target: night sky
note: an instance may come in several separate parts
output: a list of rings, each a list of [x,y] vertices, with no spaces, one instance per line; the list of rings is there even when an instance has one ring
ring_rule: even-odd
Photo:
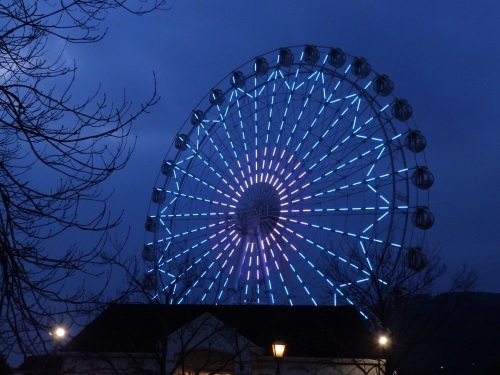
[[[100,84],[110,97],[120,98],[124,88],[131,99],[139,101],[152,91],[154,71],[161,100],[151,113],[137,121],[132,134],[138,137],[135,152],[126,168],[112,177],[104,188],[116,190],[109,204],[118,212],[124,209],[123,226],[115,233],[119,238],[130,225],[131,233],[126,252],[140,256],[145,236],[144,225],[152,191],[163,159],[181,126],[200,100],[224,77],[234,69],[254,57],[281,47],[309,44],[341,48],[348,54],[366,58],[374,70],[391,78],[400,97],[407,99],[413,107],[415,123],[427,139],[426,159],[436,179],[430,195],[430,207],[437,220],[426,236],[428,246],[440,245],[442,257],[450,272],[464,263],[477,270],[480,278],[478,291],[500,292],[499,249],[497,237],[500,219],[499,189],[500,177],[499,125],[496,115],[499,104],[495,93],[500,84],[500,30],[498,23],[500,4],[496,1],[482,1],[480,5],[471,1],[354,1],[242,1],[226,0],[210,1],[169,1],[170,10],[138,18],[122,13],[111,14],[105,25],[110,27],[105,40],[95,45],[67,46],[65,56],[78,64],[77,83],[82,93],[90,93]]]

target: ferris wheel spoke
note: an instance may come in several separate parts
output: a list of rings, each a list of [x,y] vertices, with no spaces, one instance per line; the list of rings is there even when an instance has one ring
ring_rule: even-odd
[[[200,124],[200,127],[203,127],[206,136],[209,140],[212,146],[215,151],[213,154],[217,155],[220,159],[224,166],[225,170],[227,170],[236,184],[239,184],[240,182],[238,178],[233,171],[233,160],[238,160],[238,154],[232,141],[231,136],[227,129],[225,121],[217,122],[218,126],[222,124],[222,128],[224,128],[224,134],[220,137],[214,138],[218,134],[214,127],[208,130],[204,124]],[[225,147],[226,141],[230,146],[230,151]],[[235,190],[232,185],[226,182],[231,190]]]
[[[212,158],[211,155],[209,155],[202,149],[195,150],[189,146],[188,147],[193,153],[193,159],[198,160],[202,163],[204,172],[210,171],[212,175],[211,178],[219,182],[223,182],[231,191],[236,192],[236,188],[231,185],[231,184],[225,176],[226,175],[229,170],[232,176],[234,176],[231,168],[226,168],[225,170],[221,168],[214,168],[214,163],[211,162]],[[194,166],[191,165],[190,168],[194,170]],[[190,163],[195,163],[192,159]]]
[[[287,220],[290,218],[296,220],[297,217],[302,218],[327,217],[331,217],[332,214],[340,217],[358,215],[366,216],[367,215],[375,217],[380,214],[381,215],[391,208],[388,206],[383,207],[367,206],[363,207],[357,206],[359,207],[333,207],[313,208],[315,209],[307,208],[302,209],[300,208],[281,210],[281,214],[280,219]]]
[[[223,129],[223,134],[219,135],[214,143],[218,145],[221,149],[226,150],[226,158],[221,151],[217,150],[223,160],[227,159],[230,165],[226,165],[232,177],[239,186],[240,182],[240,178],[233,172],[233,168],[235,165],[242,175],[243,180],[245,177],[245,172],[240,162],[242,153],[246,156],[248,156],[248,149],[244,132],[242,133],[243,137],[235,137],[233,133],[237,133],[234,129],[240,129],[242,122],[242,115],[240,101],[238,94],[241,90],[233,90],[229,100],[229,104],[238,107],[238,115],[236,119],[229,115],[227,111],[220,115],[221,117],[220,123],[221,127],[216,128],[212,127],[213,134],[209,134],[210,138],[214,137],[215,132],[218,134],[218,129]],[[230,147],[224,147],[227,142]],[[229,130],[232,126],[233,131]],[[233,126],[232,123],[236,123]]]
[[[335,284],[317,265],[317,257],[311,256],[300,249],[309,249],[310,244],[320,249],[322,248],[320,245],[316,244],[312,241],[308,242],[307,236],[297,237],[295,241],[285,235],[281,235],[282,239],[291,250],[292,250],[288,256],[284,256],[289,269],[294,277],[295,281],[303,288],[306,294],[313,304],[316,305],[321,302],[314,296],[321,294],[321,290],[317,289],[328,289],[335,288]],[[320,282],[321,284],[314,285],[314,288],[308,287],[305,281],[312,277]],[[297,240],[303,243],[305,242],[305,246],[296,245]],[[285,254],[286,252],[280,247],[281,252]],[[303,268],[301,264],[307,265]],[[286,280],[284,280],[284,284],[286,285]],[[292,234],[297,234],[292,231]],[[329,254],[332,256],[333,252]]]
[[[272,271],[272,275],[274,276],[275,284],[274,282],[275,288],[274,289],[276,296],[280,295],[280,289],[282,289],[286,300],[289,305],[293,305],[293,299],[291,293],[290,287],[287,283],[285,272],[285,263],[289,262],[288,258],[284,252],[282,247],[279,242],[271,243],[268,238],[265,239],[267,244],[266,248],[269,254],[268,259],[269,267],[274,269],[276,271]],[[274,237],[271,233],[271,238],[275,238]]]
[[[254,241],[249,241],[249,235],[243,235],[239,243],[238,254],[236,261],[229,272],[229,274],[232,278],[233,291],[238,291],[244,295],[246,302],[255,302],[260,303],[265,302],[275,304],[275,297],[273,293],[273,282],[270,273],[266,256],[264,252],[264,245],[259,235]],[[252,290],[252,285],[256,286],[257,289]]]
[[[332,176],[333,176],[342,169],[346,170],[353,164],[357,165],[357,168],[362,170],[368,167],[364,164],[358,165],[368,157],[372,151],[369,150],[365,152],[360,156],[355,157],[345,162],[339,160],[335,162],[335,168],[333,168],[327,164],[328,158],[340,147],[336,145],[318,159],[318,161],[305,168],[307,169],[298,176],[299,180],[307,174],[307,178],[311,181],[302,185],[300,189],[309,188],[313,188],[319,185],[319,183],[325,181],[327,177],[331,180]],[[352,183],[352,186],[356,186],[364,182],[360,180]],[[315,174],[319,177],[309,174],[316,170],[320,172]],[[371,165],[371,160],[366,160],[369,165]],[[326,170],[325,172],[321,173],[322,170]],[[319,165],[320,169],[316,169]]]
[[[393,173],[385,173],[374,176],[374,169],[380,158],[379,145],[362,153],[359,157],[355,157],[327,171],[315,178],[311,176],[307,176],[310,181],[302,185],[290,193],[290,197],[301,196],[295,199],[302,200],[321,197],[323,199],[332,194],[352,194],[361,193],[369,189],[375,194],[380,193],[380,198],[389,204],[388,198],[384,198],[384,193],[379,189],[384,186],[391,186],[393,179],[399,175],[401,175],[403,179],[409,168],[403,168]],[[336,181],[331,178],[341,169],[347,176],[359,176],[355,179],[351,179],[350,183],[346,183],[343,178]],[[326,157],[322,157],[319,163],[313,164],[309,169],[318,167]],[[378,154],[376,159],[368,158],[375,153]],[[377,189],[374,190],[373,184],[377,184]],[[364,175],[360,174],[361,171],[365,171]],[[367,163],[362,163],[365,158]]]
[[[239,127],[241,137],[240,141],[243,147],[243,151],[245,160],[247,164],[247,171],[245,171],[239,159],[236,160],[243,180],[246,180],[246,173],[250,174],[251,174],[251,166],[249,162],[249,148],[246,131],[246,116],[244,116],[240,95],[248,95],[240,89],[235,89],[235,103],[237,108],[236,113],[237,117],[236,121]]]
[[[309,102],[309,96],[305,96],[302,100],[301,105],[297,110],[298,113],[293,113],[293,120],[290,124],[291,128],[292,128],[288,135],[288,137],[283,147],[285,149],[289,149],[293,152],[290,152],[290,157],[287,163],[290,163],[293,157],[297,154],[298,150],[301,146],[300,140],[296,147],[292,147],[291,143],[294,139],[299,137],[297,129],[298,130],[304,121],[303,116],[305,108]]]
[[[311,208],[302,209],[298,206],[294,206],[294,209],[286,210],[282,216],[287,220],[298,220],[293,217],[298,217],[302,218],[301,223],[305,225],[309,225],[315,228],[332,232],[343,235],[345,234],[368,239],[367,234],[374,226],[380,230],[380,226],[384,223],[388,223],[389,215],[398,215],[390,205],[383,206],[379,205],[368,206],[354,205],[350,206],[346,205],[339,205],[328,202],[323,204],[323,208],[309,209]],[[330,216],[334,214],[335,222],[337,222],[337,228],[332,228],[330,224],[327,226],[319,224],[332,217]],[[355,222],[357,225],[350,228],[343,228],[344,219],[349,219],[348,223]],[[404,213],[405,209],[400,207],[400,212]],[[379,241],[375,237],[373,241]],[[360,216],[360,219],[355,219]]]
[[[198,212],[192,212],[172,213],[168,213],[164,212],[160,214],[159,218],[166,221],[172,219],[173,219],[180,223],[182,220],[193,221],[200,220],[205,222],[212,221],[221,223],[223,222],[229,225],[231,217],[235,213],[230,211],[222,212],[224,211],[216,212],[205,212],[202,211]],[[209,224],[212,226],[214,224]]]
[[[203,265],[205,271],[212,268],[221,256],[223,251],[228,249],[231,245],[231,240],[229,235],[225,235],[224,230],[219,231],[219,235],[212,235],[208,238],[204,235],[199,237],[200,239],[194,242],[192,237],[176,244],[171,246],[181,246],[178,244],[184,244],[182,251],[176,251],[168,257],[162,259],[161,267],[168,264],[176,264],[175,268],[178,272],[176,276],[178,279],[192,270],[204,259],[209,255],[216,253],[218,254],[214,260],[207,266]],[[199,250],[204,248],[204,244],[211,249],[209,250]],[[174,236],[170,239],[174,239],[181,236]],[[173,252],[171,248],[169,252]],[[224,268],[225,264],[221,267]],[[211,247],[209,245],[213,243]]]
[[[254,129],[253,140],[253,146],[254,148],[249,163],[251,163],[253,167],[251,182],[255,181],[256,183],[261,178],[262,180],[266,165],[269,161],[268,149],[269,139],[269,134],[268,132],[269,128],[267,115],[264,111],[260,110],[258,105],[259,101],[256,100],[254,106],[253,125]]]
[[[225,289],[227,288],[230,277],[231,269],[228,274],[227,268],[228,270],[231,266],[231,262],[234,251],[230,251],[232,247],[232,239],[228,240],[229,236],[227,236],[217,240],[215,244],[207,254],[212,254],[212,260],[210,264],[204,265],[201,279],[206,279],[210,282],[208,286],[201,286],[204,291],[203,292],[201,301],[204,302],[210,293],[217,293],[217,300],[221,300],[224,294]],[[216,273],[214,278],[205,277],[213,269]],[[224,258],[223,253],[229,251],[229,255]],[[217,283],[218,279],[225,280],[223,283]],[[213,254],[217,254],[214,257]]]
[[[337,87],[334,88],[334,92],[330,93],[327,98],[326,90],[316,87],[319,77],[323,78],[320,82],[324,83],[324,74],[318,71],[313,75],[309,76],[308,79],[314,78],[314,82],[311,87],[304,96],[303,106],[297,118],[300,119],[306,108],[308,113],[305,119],[306,127],[304,127],[304,134],[295,147],[294,153],[299,155],[299,151],[306,143],[307,137],[313,134],[315,142],[312,147],[308,147],[305,154],[302,158],[304,162],[310,154],[310,149],[315,149],[321,140],[325,138],[329,132],[353,105],[356,100],[357,96],[355,93],[338,100],[331,100]],[[329,109],[332,110],[334,108],[329,104],[338,103],[340,100],[340,105],[334,110],[334,114],[335,121],[328,127],[326,131],[319,130],[321,136],[312,132],[319,126],[321,129],[321,122],[318,121],[321,115],[324,115],[325,109]],[[354,95],[355,99],[338,115],[340,111],[338,107],[342,107],[344,102],[353,97]],[[317,105],[313,107],[312,103],[316,103]]]
[[[193,248],[196,248],[202,244],[206,243],[208,240],[206,236],[202,236],[199,232],[207,231],[208,228],[212,228],[214,226],[205,225],[194,227],[186,230],[172,233],[168,236],[162,238],[162,241],[169,243],[169,246],[172,246],[172,241],[179,243],[188,239],[192,240],[199,238],[197,236],[204,237],[200,241],[195,243]],[[182,254],[189,252],[189,248],[187,248],[182,251]],[[172,260],[169,257],[166,262]],[[219,223],[220,227],[224,223]],[[182,255],[177,254],[177,258]]]
[[[385,243],[385,241],[379,238],[370,237],[364,233],[355,233],[357,230],[341,229],[330,226],[322,225],[308,222],[303,220],[299,221],[295,219],[291,218],[283,218],[283,220],[291,223],[298,224],[304,228],[315,228],[315,229],[323,232],[335,234],[336,235],[342,237],[348,236],[349,237],[371,241],[378,243]],[[301,239],[303,235],[294,230],[289,227],[284,227],[284,230],[294,234]],[[386,213],[385,213],[380,216],[381,218],[385,217]],[[370,226],[365,229],[369,229],[372,227]]]
[[[266,160],[267,162],[268,152],[271,148],[270,144],[270,140],[272,132],[272,127],[274,123],[273,120],[273,111],[275,111],[275,106],[277,90],[277,85],[275,80],[273,80],[272,85],[269,83],[269,87],[271,88],[271,94],[269,95],[268,104],[267,119],[266,128],[265,135],[266,133],[263,155],[263,161],[262,170],[264,170]],[[267,80],[270,81],[274,75],[272,74]]]
[[[166,249],[166,255],[159,261],[158,266],[161,267],[168,265],[170,266],[170,272],[176,272],[178,275],[189,270],[194,266],[190,262],[193,260],[188,258],[195,253],[195,250],[204,244],[208,241],[206,238],[203,238],[198,241],[194,241],[191,237],[191,242],[195,242],[192,245],[188,246],[187,243],[180,250],[172,249],[172,247],[180,246],[181,242],[179,242],[174,245],[170,244],[168,249]],[[195,258],[194,261],[195,263],[199,262],[199,258]],[[175,253],[171,254],[169,253],[175,252]],[[185,261],[189,259],[189,262]],[[163,272],[167,271],[160,271]]]
[[[221,160],[222,165],[220,166],[223,170],[218,173],[229,171],[233,179],[234,179],[238,185],[240,182],[238,178],[234,173],[232,168],[235,166],[235,162],[240,158],[237,146],[242,141],[235,138],[229,128],[228,123],[232,121],[230,117],[225,117],[216,121],[204,120],[199,124],[198,129],[203,129],[203,136],[205,139],[201,143],[197,141],[198,147],[192,148],[194,154],[203,154],[204,163],[207,164],[218,166],[217,160],[212,157],[215,155]]]
[[[333,181],[327,184],[312,183],[308,185],[303,190],[300,186],[283,197],[290,199],[281,205],[286,206],[295,207],[298,203],[303,204],[306,206],[313,206],[319,203],[327,203],[334,202],[338,199],[342,200],[349,197],[363,196],[368,192],[373,191],[366,186],[369,181],[375,181],[376,178],[360,180],[344,185],[342,181],[335,183]],[[387,184],[389,185],[390,180]],[[312,189],[317,186],[314,190]]]
[[[229,200],[231,200],[235,203],[237,203],[237,199],[233,197],[232,197],[227,193],[221,190],[215,186],[211,184],[205,180],[199,177],[194,175],[188,171],[184,169],[180,168],[177,168],[178,171],[184,174],[193,180],[194,180],[194,183],[200,185],[205,188],[210,189],[209,191],[216,193],[223,196]],[[229,183],[227,187],[230,187]],[[235,190],[233,187],[231,190]],[[182,196],[181,194],[178,195]]]
[[[314,247],[316,252],[318,248],[322,254],[327,254],[329,258],[331,258],[345,264],[356,273],[360,275],[356,280],[352,280],[353,283],[359,284],[370,281],[370,272],[366,270],[372,267],[368,257],[366,257],[366,252],[362,246],[362,248],[365,258],[366,265],[362,264],[355,264],[348,260],[341,254],[337,254],[331,250],[327,249],[327,248],[316,243],[306,236],[298,235],[298,232],[291,232],[298,236],[300,241],[305,244],[298,246],[291,245],[294,250],[301,249],[307,249],[309,245]],[[307,263],[312,268],[325,280],[328,285],[324,285],[329,289],[329,294],[333,294],[334,298],[334,304],[337,305],[337,296],[345,297],[345,292],[341,291],[352,283],[346,284],[336,284],[327,276],[322,271],[323,267],[316,267],[317,261],[309,261],[302,253],[301,256]],[[346,298],[348,302],[353,303]]]
[[[277,119],[274,119],[274,115],[282,113],[282,107],[283,103],[276,100],[277,94],[283,85],[277,77],[283,77],[282,72],[278,69],[271,74],[268,80],[271,92],[266,94],[266,96],[262,96],[254,102],[255,149],[254,154],[255,168],[256,180],[259,180],[259,173],[261,182],[264,178],[263,175],[271,170],[276,154],[276,147],[271,154],[271,139],[276,132],[271,130]],[[261,107],[263,108],[261,116],[257,118],[258,110]],[[259,118],[262,118],[261,125],[259,125]],[[261,143],[259,145],[259,138],[263,138]],[[284,119],[279,121],[281,121],[283,127]],[[287,107],[283,110],[287,113]],[[280,135],[278,133],[278,140]],[[258,105],[262,102],[261,106]]]
[[[222,202],[212,199],[207,198],[201,195],[194,195],[177,191],[165,190],[166,193],[172,196],[176,196],[176,197],[185,199],[188,202],[192,202],[197,201],[202,202],[205,204],[214,204],[212,205],[227,207],[233,209],[237,207],[234,204]],[[179,199],[175,203],[179,205]],[[199,213],[203,213],[207,211],[196,212]]]
[[[348,153],[342,152],[352,141],[361,127],[354,129],[346,126],[342,132],[343,134],[337,134],[336,137],[337,140],[332,147],[322,151],[316,151],[321,144],[322,140],[325,139],[332,128],[338,126],[340,117],[337,117],[327,129],[318,138],[318,135],[314,135],[313,143],[307,150],[299,162],[297,162],[296,167],[300,165],[301,166],[296,173],[303,173],[304,170],[309,173],[313,172],[315,167],[323,162],[331,162],[330,158],[335,154],[339,159],[336,161],[337,169],[344,167],[346,163],[342,163],[342,159],[350,159],[350,163],[358,159],[356,157],[351,159],[347,156],[354,151],[347,149]],[[313,133],[310,131],[313,129],[312,125],[305,133],[297,148],[295,148],[294,153],[298,152],[303,143],[305,143],[307,137],[311,137]],[[311,155],[315,155],[312,161],[308,164],[305,163]],[[314,118],[313,124],[317,121]],[[319,152],[319,156],[315,154]]]
[[[300,84],[298,81],[300,68],[297,68],[294,75],[290,73],[285,75],[281,70],[278,71],[277,80],[282,80],[282,82],[278,81],[281,85],[282,95],[284,96],[282,104],[283,108],[278,115],[278,118],[280,123],[276,138],[275,139],[275,146],[279,149],[286,149],[290,142],[294,132],[296,129],[296,124],[293,128],[291,133],[286,141],[284,140],[285,136],[284,131],[290,116],[289,112],[293,112],[293,96],[294,92]],[[289,85],[288,78],[293,77]]]
[[[179,295],[177,303],[183,303],[184,299],[188,298],[192,291],[199,287],[199,284],[205,279],[201,278],[197,278],[191,283],[184,283],[182,291],[176,293]],[[176,276],[176,280],[190,279],[192,271],[195,267],[197,263],[193,265],[189,265],[186,271],[180,273]],[[211,253],[206,252],[199,257],[197,261],[201,261],[205,258]],[[175,283],[174,286],[177,287],[179,286],[179,283]],[[200,275],[204,273],[200,272]]]

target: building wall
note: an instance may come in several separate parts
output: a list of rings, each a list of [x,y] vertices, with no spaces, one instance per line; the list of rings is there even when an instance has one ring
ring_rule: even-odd
[[[103,355],[91,355],[85,356],[78,354],[72,354],[65,356],[62,373],[66,375],[119,375],[160,374],[159,362],[150,355],[137,355],[132,356],[125,353],[107,353]],[[211,375],[215,374],[226,375],[277,375],[278,361],[272,357],[253,355],[253,359],[249,362],[241,363],[235,360],[226,361],[227,358],[231,358],[234,353],[218,353],[217,357],[210,353],[211,357],[207,363],[207,351],[193,351],[183,364],[167,374],[174,375]],[[290,358],[285,357],[279,363],[280,375],[378,375],[386,373],[383,364],[379,372],[378,360],[352,359],[340,359]],[[221,364],[225,365],[220,367],[212,367],[206,364]],[[217,358],[223,358],[221,362],[217,362]],[[178,359],[177,363],[183,362]]]

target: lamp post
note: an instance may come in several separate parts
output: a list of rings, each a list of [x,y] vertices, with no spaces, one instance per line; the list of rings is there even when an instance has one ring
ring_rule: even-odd
[[[275,341],[272,345],[273,355],[277,360],[277,364],[276,375],[280,375],[281,371],[280,370],[280,362],[283,356],[285,351],[286,345],[283,341]]]
[[[49,330],[49,334],[53,339],[53,363],[49,366],[53,367],[54,373],[57,371],[57,374],[64,374],[63,362],[58,359],[59,357],[58,349],[62,341],[65,337],[67,333],[66,329],[59,325],[54,327],[50,332]]]
[[[66,329],[60,326],[56,326],[49,334],[53,337],[54,341],[54,352],[56,355],[58,347],[58,346],[60,343],[64,338],[66,334]]]
[[[385,353],[385,349],[389,344],[389,336],[386,334],[380,334],[378,337],[379,350],[378,367],[378,374],[380,375],[381,373],[381,356],[386,354]],[[387,358],[385,364],[387,365]]]

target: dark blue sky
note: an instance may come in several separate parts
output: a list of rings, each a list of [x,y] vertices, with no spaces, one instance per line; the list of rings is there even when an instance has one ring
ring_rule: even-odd
[[[163,159],[180,127],[200,100],[229,72],[254,57],[280,47],[304,44],[339,47],[349,54],[366,58],[374,70],[391,78],[400,97],[406,98],[412,105],[417,126],[427,138],[426,158],[436,180],[431,192],[430,205],[437,221],[425,237],[429,245],[440,244],[442,256],[450,271],[464,263],[477,270],[480,277],[479,290],[500,292],[500,248],[497,236],[500,226],[500,201],[498,197],[500,178],[499,124],[497,118],[498,98],[495,92],[500,85],[500,30],[498,23],[500,4],[495,1],[470,2],[442,1],[355,1],[245,1],[223,0],[211,1],[169,1],[172,10],[138,18],[118,13],[108,17],[109,32],[105,40],[97,45],[70,46],[65,50],[69,59],[75,58],[79,67],[77,82],[84,92],[90,92],[100,83],[110,96],[119,97],[124,88],[133,100],[144,98],[152,88],[152,71],[156,74],[161,100],[150,115],[139,120],[133,132],[137,137],[137,148],[127,168],[113,177],[106,188],[116,189],[110,204],[118,210],[125,209],[123,233],[129,224],[132,232],[126,251],[140,254],[144,240],[144,220],[148,212],[151,193]]]

